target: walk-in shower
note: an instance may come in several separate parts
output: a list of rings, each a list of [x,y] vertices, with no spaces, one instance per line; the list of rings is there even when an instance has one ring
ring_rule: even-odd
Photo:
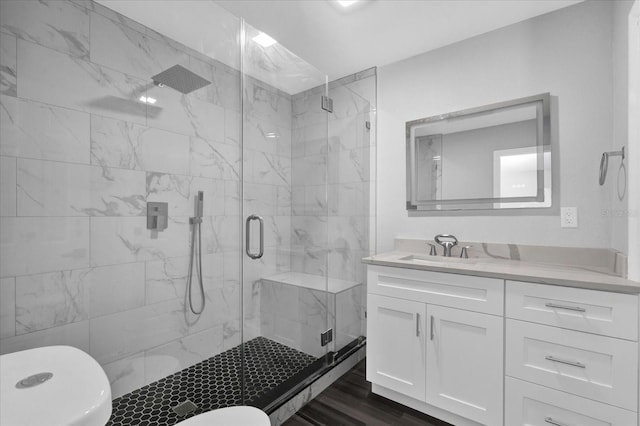
[[[189,416],[220,407],[247,403],[273,413],[292,395],[364,343],[364,269],[359,260],[371,254],[374,215],[375,69],[326,84],[327,76],[277,43],[265,48],[252,40],[261,33],[212,2],[144,2],[111,2],[125,14],[103,7],[101,2],[66,0],[32,2],[5,0],[0,1],[0,93],[2,137],[0,141],[0,234],[0,353],[50,345],[71,345],[86,351],[99,362],[109,377],[114,398],[111,425],[172,424]],[[164,210],[155,230],[147,229],[148,203],[162,203]],[[206,25],[180,41],[174,26],[193,25],[206,15]],[[320,108],[323,94],[333,99],[333,113]],[[194,15],[187,20],[174,19],[176,6]],[[170,26],[161,26],[155,17],[165,13]]]

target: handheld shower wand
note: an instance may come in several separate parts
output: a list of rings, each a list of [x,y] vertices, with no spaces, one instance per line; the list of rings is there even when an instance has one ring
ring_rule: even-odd
[[[203,214],[203,191],[198,191],[195,202],[195,216],[190,218],[189,222],[193,227],[191,235],[191,246],[189,267],[186,294],[191,312],[197,315],[201,314],[204,310],[205,306],[205,296],[203,284],[202,269],[201,231],[201,226]],[[198,310],[194,309],[192,293],[193,267],[195,262],[201,297],[201,308]],[[196,233],[197,235],[197,249],[196,246]]]

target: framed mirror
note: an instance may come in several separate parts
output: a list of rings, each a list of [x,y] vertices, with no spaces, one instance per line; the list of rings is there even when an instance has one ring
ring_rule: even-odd
[[[407,157],[407,209],[428,211],[544,208],[551,207],[552,169],[551,165],[550,94],[538,95],[415,120],[406,123]]]

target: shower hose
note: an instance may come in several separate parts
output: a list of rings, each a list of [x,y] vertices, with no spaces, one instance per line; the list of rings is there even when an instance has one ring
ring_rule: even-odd
[[[202,267],[201,233],[201,224],[202,220],[200,217],[190,218],[190,221],[193,226],[191,241],[190,258],[187,285],[187,295],[189,307],[192,313],[199,315],[202,313],[205,307],[205,295],[203,286]],[[195,263],[202,303],[199,310],[194,309],[192,292],[193,270],[194,263]],[[196,246],[196,238],[197,240],[197,249]]]

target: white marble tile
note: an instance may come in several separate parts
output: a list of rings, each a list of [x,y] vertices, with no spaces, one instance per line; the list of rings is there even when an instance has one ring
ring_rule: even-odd
[[[199,138],[191,138],[190,156],[191,166],[190,174],[193,176],[199,176],[217,179],[236,180],[240,180],[240,152],[238,147],[220,142],[210,141]]]
[[[15,336],[16,332],[16,326],[15,322],[16,318],[15,303],[15,278],[12,277],[0,279],[0,339],[3,339]]]
[[[224,267],[223,274],[224,272],[224,279],[223,286],[228,287],[239,286],[240,280],[241,257],[244,252],[234,251],[228,251],[223,253]]]
[[[287,95],[256,80],[250,77],[245,77],[244,92],[244,109],[245,115],[269,121],[281,127],[288,128],[292,128],[292,110],[291,99]]]
[[[337,119],[329,121],[328,132],[330,149],[337,150],[348,150],[358,148],[358,139],[357,134],[359,121],[357,116],[351,116],[345,118]]]
[[[121,263],[145,261],[155,259],[183,256],[188,253],[188,218],[169,218],[168,227],[160,232],[146,230],[146,217],[93,217],[91,221],[91,266],[100,266]]]
[[[87,287],[89,306],[89,314],[91,318],[129,310],[143,306],[145,301],[145,264],[140,262],[92,268],[84,278]]]
[[[329,229],[328,239],[330,247],[335,248],[339,248],[343,247],[358,250],[364,250],[368,249],[368,222],[359,217],[353,216],[348,217],[338,216],[335,217],[331,216],[328,220],[328,231]]]
[[[77,57],[88,58],[89,52],[89,16],[86,9],[67,1],[46,0],[36,1],[12,0],[3,0],[0,7],[0,26],[2,30],[22,39],[30,41]]]
[[[202,247],[203,253],[216,253],[230,251],[236,251],[240,249],[239,232],[239,226],[240,216],[204,216],[202,226]]]
[[[239,216],[241,208],[240,193],[240,181],[236,181],[224,180],[225,190],[223,203],[224,205],[224,215],[229,216]]]
[[[337,120],[358,115],[358,113],[369,110],[370,106],[369,101],[354,92],[347,86],[340,86],[331,89],[329,94],[333,101],[334,108],[333,113],[329,115],[329,120]]]
[[[61,270],[81,269],[89,266],[89,218],[69,217],[35,217],[31,218],[21,217],[2,217],[0,221],[0,273],[4,276],[11,276],[33,274]]]
[[[113,167],[179,174],[189,174],[189,138],[183,135],[119,120],[92,115],[91,120],[91,164]]]
[[[364,182],[370,181],[371,177],[369,175],[369,162],[370,148],[358,148],[352,150],[338,152],[338,174],[329,172],[332,177],[330,180],[331,183],[341,183]]]
[[[242,117],[240,113],[234,110],[225,109],[225,143],[235,146],[240,146],[240,133],[242,125]]]
[[[38,275],[20,276],[16,278],[16,334],[18,335],[89,319],[89,300],[85,277],[89,270],[84,268],[83,270],[63,271]]]
[[[205,216],[220,215],[224,215],[224,196],[225,182],[221,180],[177,175],[173,175],[158,173],[147,173],[147,201],[160,201],[169,203],[169,216],[194,216],[195,212],[195,201],[199,191],[204,192],[204,202],[203,211]]]
[[[22,216],[74,216],[79,214],[84,215],[81,210],[90,206],[91,194],[91,171],[89,166],[40,160],[18,159],[17,170],[17,215]]]
[[[182,300],[185,296],[186,286],[189,264],[189,257],[177,257],[151,261],[146,262],[145,271],[145,296],[146,304],[151,304],[163,301],[177,299]]]
[[[145,173],[127,170],[35,160],[18,159],[17,195],[19,216],[69,216],[78,215],[101,216],[138,216],[146,214],[145,195]]]
[[[144,172],[103,167],[90,167],[91,171],[90,182],[90,206],[86,208],[77,208],[76,210],[92,216],[137,216],[146,215],[146,177]]]
[[[292,128],[301,128],[309,125],[326,123],[330,114],[321,109],[321,96],[325,93],[315,90],[308,91],[301,95],[296,95],[292,102]]]
[[[277,125],[272,121],[252,116],[246,116],[243,125],[243,131],[244,149],[249,149],[266,153],[282,155],[290,157],[291,129]]]
[[[225,113],[223,108],[217,105],[202,101],[189,95],[184,95],[177,91],[168,87],[153,86],[148,88],[147,92],[149,96],[157,100],[155,105],[148,107],[147,122],[149,126],[218,142],[225,142]]]
[[[291,216],[264,216],[264,243],[265,247],[275,247],[283,249],[287,249],[291,243]]]
[[[47,329],[0,340],[0,354],[5,354],[44,346],[59,345],[67,345],[75,347],[89,353],[89,321],[83,321]]]
[[[277,207],[276,212],[277,215],[287,216],[291,216],[292,212],[292,191],[291,187],[287,186],[276,186],[276,203]]]
[[[16,56],[17,43],[16,38],[7,34],[0,33],[0,94],[14,97],[17,96],[17,54]]]
[[[108,363],[153,347],[165,344],[185,336],[187,331],[184,318],[182,303],[175,300],[171,300],[110,315],[98,317],[90,320],[90,334],[91,354],[100,364]]]
[[[146,124],[146,104],[139,101],[139,97],[145,94],[148,82],[81,59],[76,58],[18,39],[18,96],[27,99],[139,123]]]
[[[89,163],[89,114],[68,109],[0,95],[0,153],[4,155],[87,164]]]
[[[291,158],[257,151],[244,150],[245,155],[253,154],[247,163],[251,170],[251,182],[274,185],[289,186],[292,178],[291,163]],[[249,170],[245,169],[245,178]]]
[[[118,13],[113,10],[98,3],[92,0],[71,0],[80,3],[89,10],[108,18],[117,23],[128,27],[139,32],[144,33],[147,31],[147,28],[143,25],[136,21]]]
[[[16,206],[17,202],[16,193],[17,171],[16,158],[8,157],[0,157],[0,216],[16,216]]]
[[[144,377],[145,359],[143,351],[132,356],[109,363],[102,366],[109,380],[111,388],[112,400],[125,394],[145,386]]]
[[[328,165],[327,155],[314,155],[297,158],[292,162],[292,182],[296,185],[323,185],[327,183]]]
[[[196,91],[192,92],[193,96],[200,100],[218,105],[232,112],[239,111],[240,86],[239,81],[239,73],[223,64],[210,58],[204,60],[191,55],[188,69],[213,83]]]
[[[189,59],[188,55],[158,40],[149,37],[127,26],[119,24],[96,13],[91,13],[91,49],[90,56],[92,62],[150,81],[151,77],[177,64],[189,68]]]
[[[145,384],[148,384],[207,359],[220,353],[223,349],[223,333],[222,326],[217,326],[198,333],[145,352]]]
[[[329,215],[349,216],[356,216],[365,217],[369,215],[369,182],[361,183],[350,183],[332,184],[328,185],[328,211]]]
[[[243,201],[244,211],[251,213],[249,214],[271,215],[275,215],[277,211],[277,186],[272,185],[253,183],[245,183],[244,186]]]

